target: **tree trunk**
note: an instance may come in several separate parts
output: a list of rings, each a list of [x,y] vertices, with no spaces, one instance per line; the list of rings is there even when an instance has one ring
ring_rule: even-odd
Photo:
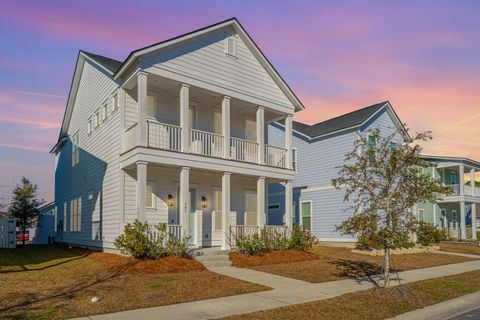
[[[389,247],[385,247],[384,250],[384,286],[385,288],[389,287],[390,277],[390,249]]]

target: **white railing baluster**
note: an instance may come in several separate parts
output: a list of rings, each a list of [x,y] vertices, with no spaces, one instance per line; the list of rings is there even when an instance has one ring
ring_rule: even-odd
[[[162,123],[147,121],[148,139],[148,146],[152,148],[157,148],[171,150],[179,151],[181,147],[181,127],[174,125]]]
[[[223,145],[224,137],[221,135],[204,131],[194,129],[190,129],[190,152],[192,153],[204,155],[208,156],[221,157],[223,156]]]
[[[243,139],[232,137],[231,140],[231,158],[235,160],[257,163],[258,161],[258,143],[251,141]]]
[[[280,167],[282,168],[286,168],[286,155],[287,151],[286,149],[273,146],[269,145],[265,145],[265,163],[270,166]]]

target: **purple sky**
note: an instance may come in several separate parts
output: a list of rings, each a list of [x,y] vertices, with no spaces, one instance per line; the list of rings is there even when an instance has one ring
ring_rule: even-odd
[[[40,186],[42,197],[53,200],[53,156],[48,153],[57,138],[77,54],[80,49],[122,60],[133,50],[235,16],[239,20],[308,108],[295,116],[296,120],[313,123],[383,100],[390,100],[400,117],[414,130],[432,130],[435,138],[426,148],[426,153],[468,157],[480,160],[480,40],[480,1],[258,1],[96,1],[1,1],[0,8],[0,201],[10,195],[11,186],[25,174]]]

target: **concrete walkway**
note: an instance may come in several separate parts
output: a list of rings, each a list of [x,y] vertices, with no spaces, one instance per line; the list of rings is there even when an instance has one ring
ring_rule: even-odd
[[[234,278],[263,285],[275,289],[286,288],[309,285],[311,283],[282,276],[280,276],[245,268],[229,267],[210,267],[206,269],[216,273],[217,273]]]
[[[471,294],[466,295],[440,303],[406,313],[393,318],[390,320],[445,320],[455,318],[478,308],[479,308],[480,298],[480,292],[476,292]]]
[[[270,309],[285,306],[327,299],[347,293],[371,289],[379,277],[372,277],[353,280],[350,279],[316,284],[300,284],[295,280],[294,286],[281,287],[271,290],[253,293],[205,300],[155,307],[87,317],[80,319],[108,320],[141,319],[147,320],[162,319],[212,319]],[[480,269],[480,259],[468,262],[407,271],[398,273],[398,279],[394,279],[395,284],[402,283],[402,284],[429,279],[457,274]],[[246,272],[241,276],[246,278]]]

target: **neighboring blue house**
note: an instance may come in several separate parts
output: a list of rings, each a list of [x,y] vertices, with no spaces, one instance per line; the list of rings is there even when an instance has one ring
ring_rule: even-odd
[[[314,125],[309,125],[293,121],[293,163],[297,173],[293,183],[293,222],[311,230],[320,241],[353,241],[353,239],[342,235],[334,230],[337,225],[353,214],[348,210],[352,203],[344,203],[344,191],[335,189],[331,184],[332,180],[337,177],[338,167],[342,165],[346,154],[352,151],[358,135],[368,135],[368,129],[379,128],[381,136],[388,136],[399,129],[405,133],[397,138],[397,142],[401,143],[409,138],[400,120],[389,102],[385,101]],[[267,225],[279,225],[285,223],[284,209],[285,205],[284,187],[282,183],[269,185]],[[268,126],[268,145],[282,145],[285,127],[281,121]]]

